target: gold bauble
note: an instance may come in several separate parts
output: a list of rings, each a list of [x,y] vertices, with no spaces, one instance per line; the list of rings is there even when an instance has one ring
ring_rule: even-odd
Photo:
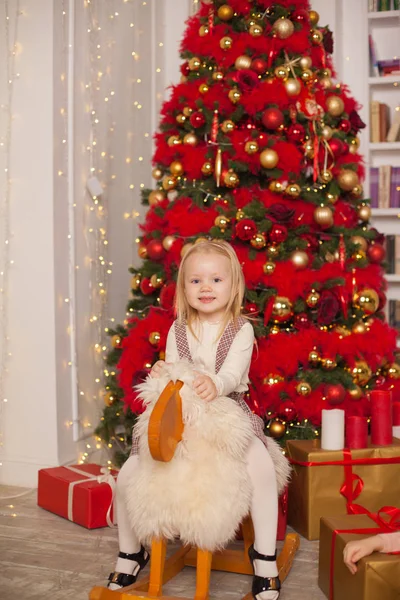
[[[247,142],[246,143],[244,148],[246,153],[250,155],[257,153],[259,149],[258,143],[257,142],[252,140]]]
[[[208,26],[204,25],[202,25],[199,29],[199,36],[202,37],[206,36],[208,35],[210,31]]]
[[[358,322],[356,322],[352,327],[352,332],[356,334],[364,334],[366,331],[366,327],[364,323],[365,322],[360,321]]]
[[[220,45],[221,49],[226,50],[227,50],[231,49],[233,42],[232,38],[228,36],[224,36],[220,41]]]
[[[229,21],[227,20],[233,19],[232,18],[234,14],[233,8],[229,5],[225,4],[219,7],[217,12],[218,18],[224,21]]]
[[[289,75],[289,69],[282,65],[275,68],[274,73],[275,75],[278,79],[287,80],[287,79]]]
[[[164,200],[165,199],[165,195],[163,191],[161,190],[152,190],[154,191],[150,192],[148,200],[149,200],[149,204],[150,206],[154,206],[158,204]]]
[[[235,68],[238,70],[245,69],[249,69],[251,65],[252,60],[250,56],[245,55],[241,55],[236,59],[235,64]]]
[[[364,312],[364,314],[369,315],[374,314],[378,310],[379,306],[379,295],[374,289],[370,288],[366,288],[356,292],[353,296],[353,304]]]
[[[203,94],[203,95],[207,93],[209,91],[209,87],[206,83],[202,83],[199,87],[199,93]]]
[[[157,180],[160,180],[163,176],[163,172],[160,168],[156,167],[152,169],[152,177]]]
[[[322,87],[327,90],[327,89],[331,89],[333,86],[333,82],[331,78],[327,77],[324,77],[319,80]]]
[[[183,142],[182,141],[178,135],[173,135],[168,138],[167,143],[170,147],[177,146],[175,145],[179,145]]]
[[[250,25],[249,32],[252,37],[260,37],[263,33],[263,29],[260,25],[256,24]]]
[[[387,376],[392,379],[399,379],[400,377],[400,365],[397,363],[393,363],[391,364],[390,364],[387,370]]]
[[[214,169],[214,167],[212,163],[208,161],[202,165],[202,166],[201,170],[204,175],[209,175],[213,173]]]
[[[191,113],[192,115],[193,109],[189,107],[184,107],[182,113],[183,111],[183,113],[186,117],[190,117]]]
[[[314,290],[312,290],[308,295],[306,298],[306,302],[307,304],[310,308],[314,308],[318,303],[320,299],[320,294]]]
[[[170,250],[175,241],[175,237],[171,235],[167,235],[162,241],[162,245],[165,250],[168,251]]]
[[[359,246],[359,248],[365,252],[367,252],[366,251],[368,247],[368,243],[366,239],[364,237],[360,236],[352,236],[351,238],[351,242],[354,244]]]
[[[292,183],[287,186],[285,190],[285,193],[292,198],[297,198],[299,197],[301,193],[301,189],[299,185],[297,184]]]
[[[320,17],[318,13],[314,10],[310,10],[309,13],[310,23],[312,26],[316,26],[318,22]]]
[[[271,317],[275,323],[279,323],[284,322],[290,319],[293,315],[292,305],[290,301],[287,297],[277,296],[274,301]]]
[[[329,170],[325,170],[320,173],[320,178],[323,183],[328,183],[332,181],[333,177],[333,175],[331,171]]]
[[[113,348],[119,348],[122,340],[120,335],[113,335],[111,339],[111,344]]]
[[[314,74],[310,69],[306,69],[305,71],[304,69],[301,75],[301,79],[305,82],[311,82],[314,78]]]
[[[131,290],[135,290],[135,291],[139,289],[141,281],[141,276],[140,274],[136,274],[132,276],[131,281]]]
[[[170,165],[170,170],[171,174],[175,176],[179,176],[183,174],[184,170],[183,164],[179,161],[173,161]]]
[[[284,382],[284,378],[278,374],[270,373],[262,380],[263,385],[267,385],[271,386],[279,384]]]
[[[231,169],[228,171],[224,177],[224,183],[226,187],[230,188],[234,188],[238,186],[240,182],[239,176],[238,176],[236,172]]]
[[[335,360],[331,358],[322,358],[321,360],[321,364],[324,369],[328,370],[332,370],[337,367],[337,364]]]
[[[276,419],[275,419],[271,421],[271,422],[268,429],[270,437],[274,439],[278,439],[282,437],[283,437],[286,432],[286,426],[280,421]]]
[[[329,96],[326,100],[327,110],[330,115],[336,117],[341,116],[344,111],[345,106],[343,101],[340,97],[336,95],[331,95],[333,96]]]
[[[312,159],[314,156],[314,145],[312,141],[308,141],[303,145],[305,156],[308,158]]]
[[[272,29],[279,39],[286,39],[292,35],[294,31],[294,26],[293,22],[289,19],[285,18],[277,19],[273,25]]]
[[[272,335],[276,335],[280,333],[280,329],[279,326],[275,325],[273,325],[270,329],[270,334]]]
[[[159,275],[157,274],[153,274],[150,279],[150,282],[152,286],[156,289],[158,289],[162,287],[164,282],[163,278]]]
[[[235,123],[231,120],[228,119],[228,120],[223,121],[221,125],[221,130],[225,133],[229,133],[233,131],[236,127]]]
[[[332,204],[335,204],[337,201],[339,197],[338,195],[334,194],[328,192],[326,195],[326,199]]]
[[[314,219],[320,226],[324,228],[330,228],[333,224],[333,214],[331,209],[327,206],[320,206],[315,209],[314,214]]]
[[[218,227],[223,231],[224,231],[229,224],[230,220],[229,218],[223,215],[219,215],[215,218],[214,224]]]
[[[274,180],[269,185],[269,190],[272,192],[277,193],[281,193],[286,190],[284,186],[280,181]]]
[[[115,398],[112,392],[107,392],[104,396],[104,402],[106,406],[110,407],[114,402]]]
[[[240,91],[236,88],[234,88],[229,91],[228,96],[230,100],[233,104],[237,104],[240,100],[242,95]]]
[[[349,149],[350,153],[355,154],[357,153],[360,145],[360,141],[358,137],[356,137],[351,140]]]
[[[316,350],[312,350],[309,354],[308,359],[311,364],[316,365],[318,364],[321,358],[319,354]]]
[[[262,233],[256,233],[250,241],[251,246],[255,248],[256,249],[261,249],[265,247],[266,245],[266,239],[264,234]]]
[[[274,273],[276,266],[274,262],[268,261],[270,262],[266,262],[263,266],[263,270],[264,274],[268,275],[272,275]]]
[[[362,396],[362,391],[360,387],[359,386],[355,386],[355,387],[348,390],[348,392],[352,400],[357,400],[361,398]]]
[[[296,79],[292,78],[291,78],[286,81],[284,85],[285,85],[286,91],[289,96],[296,96],[300,94],[302,87],[300,81]]]
[[[198,70],[201,66],[201,60],[197,57],[192,57],[188,62],[189,69],[193,71],[194,71]]]
[[[318,45],[322,42],[323,38],[323,36],[322,32],[316,29],[312,30],[311,31],[311,40],[314,45]]]
[[[148,340],[152,346],[157,346],[160,341],[161,337],[160,333],[156,331],[155,332],[151,332],[148,337]]]
[[[162,183],[164,190],[170,190],[175,188],[177,184],[177,180],[176,177],[167,175],[163,178]]]
[[[290,259],[294,266],[299,269],[303,269],[306,268],[309,262],[309,257],[307,253],[301,250],[294,251],[291,255]]]
[[[300,59],[299,63],[301,67],[303,70],[310,69],[312,65],[312,60],[310,56],[304,56]]]
[[[357,208],[358,215],[361,220],[365,222],[368,221],[371,217],[371,209],[369,205],[362,205]]]
[[[235,217],[237,221],[241,220],[241,219],[245,218],[245,214],[243,210],[239,209],[240,210],[237,210]]]
[[[324,68],[321,72],[321,76],[330,78],[332,76],[332,72],[331,69],[327,68]]]
[[[279,252],[279,251],[278,247],[274,245],[270,245],[267,249],[267,254],[270,259],[274,259],[278,256]]]
[[[346,191],[350,191],[359,184],[359,180],[358,175],[355,171],[348,169],[341,169],[338,176],[337,180],[340,188]]]
[[[267,148],[261,152],[260,155],[260,162],[263,168],[267,169],[271,169],[275,168],[279,161],[279,156],[277,152],[271,148]]]
[[[187,252],[194,244],[190,242],[187,243],[183,246],[180,253],[182,259],[184,257]]]
[[[143,259],[147,258],[148,255],[146,246],[144,244],[140,243],[139,245],[138,243],[138,256]]]
[[[371,377],[372,373],[370,368],[366,361],[360,360],[355,362],[355,364],[351,371],[353,378],[354,383],[362,386],[367,384]]]
[[[364,261],[366,258],[366,253],[362,250],[357,250],[352,256],[353,259],[359,262],[360,261]]]
[[[363,191],[364,193],[363,187],[361,184],[357,184],[351,191],[351,196],[355,197],[356,198],[360,198],[362,195],[363,197]]]
[[[196,135],[192,132],[189,132],[191,133],[186,134],[183,139],[183,142],[185,145],[189,145],[195,147],[198,143],[198,139]]]
[[[181,113],[176,116],[176,121],[180,124],[186,123],[185,122],[187,118],[184,114]]]
[[[224,78],[224,74],[220,71],[215,71],[212,76],[212,79],[216,81],[222,81]]]
[[[312,389],[309,383],[304,381],[302,381],[296,386],[296,390],[298,394],[304,397],[308,396],[311,393]]]

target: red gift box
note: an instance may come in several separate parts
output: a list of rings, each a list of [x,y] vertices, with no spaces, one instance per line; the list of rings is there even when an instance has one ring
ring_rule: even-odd
[[[41,469],[38,474],[38,505],[47,510],[72,521],[89,529],[113,526],[113,501],[117,471],[108,469],[95,464],[85,464]]]

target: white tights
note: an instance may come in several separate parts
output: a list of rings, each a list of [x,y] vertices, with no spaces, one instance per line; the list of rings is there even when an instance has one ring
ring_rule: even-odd
[[[251,504],[251,514],[255,535],[254,548],[262,554],[271,555],[275,554],[278,511],[278,500],[275,470],[271,457],[260,438],[254,437],[250,444],[247,456],[247,468],[253,487],[253,492]],[[135,477],[135,470],[138,464],[138,455],[133,455],[126,462],[120,470],[117,481],[116,506],[118,525],[119,551],[129,554],[139,552],[141,545],[135,533],[131,527],[125,501],[128,482]],[[276,561],[256,561],[254,565],[256,574],[265,577],[274,577],[278,575]],[[131,574],[136,564],[126,559],[117,558],[116,571]],[[277,600],[279,593],[270,591],[262,593],[257,597],[261,600]]]

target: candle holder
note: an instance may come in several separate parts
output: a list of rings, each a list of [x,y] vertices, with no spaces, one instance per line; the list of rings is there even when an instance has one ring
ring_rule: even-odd
[[[393,440],[392,423],[392,401],[391,392],[386,390],[375,390],[370,393],[371,432],[371,443],[374,445],[386,446],[391,444]]]
[[[326,450],[340,450],[344,448],[344,410],[338,409],[334,409],[330,410],[322,410],[322,422],[321,445],[321,449]]]
[[[366,418],[361,416],[351,416],[346,419],[346,447],[352,449],[357,449],[366,448],[368,444],[368,423]]]

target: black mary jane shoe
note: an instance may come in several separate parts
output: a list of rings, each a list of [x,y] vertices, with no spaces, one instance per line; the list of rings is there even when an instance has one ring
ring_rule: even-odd
[[[265,577],[259,576],[254,574],[253,578],[252,589],[252,595],[255,600],[258,595],[266,591],[280,591],[281,585],[279,577]],[[253,565],[253,570],[255,574],[254,561],[259,560],[267,561],[271,562],[276,561],[277,553],[273,555],[266,555],[262,554],[255,550],[253,545],[251,545],[248,552],[250,560]]]
[[[112,583],[118,585],[122,588],[131,585],[136,582],[137,577],[139,573],[147,564],[150,558],[149,554],[142,545],[140,551],[136,553],[130,554],[119,552],[118,557],[128,560],[131,560],[137,563],[133,574],[128,574],[117,572],[113,572],[109,575],[107,588]]]

